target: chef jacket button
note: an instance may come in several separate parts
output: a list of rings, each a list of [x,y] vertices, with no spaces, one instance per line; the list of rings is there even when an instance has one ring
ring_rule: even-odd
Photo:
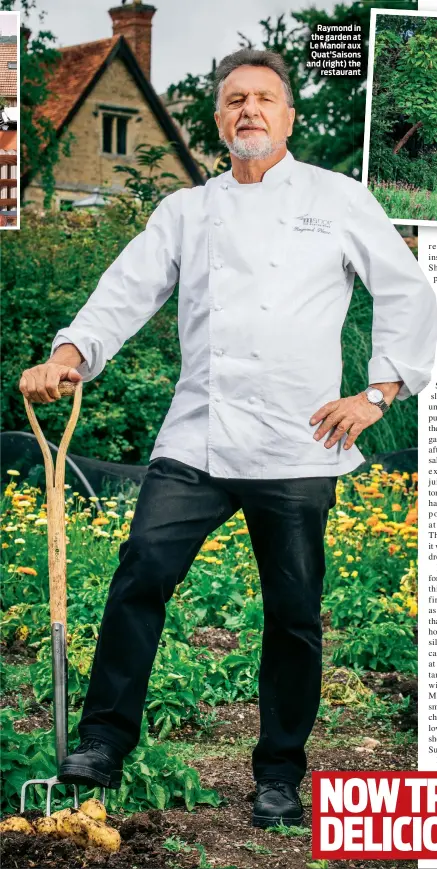
[[[219,348],[215,348],[215,354],[220,356],[223,355],[224,352],[223,349]]]
[[[220,269],[222,268],[222,264],[221,262],[217,262],[214,264],[214,268],[216,269]]]
[[[218,218],[214,220],[214,225],[219,226],[222,224],[222,220]]]
[[[254,403],[256,402],[256,397],[254,396],[250,396],[249,398],[249,402],[253,404]]]
[[[277,260],[271,260],[270,263],[271,266],[276,267],[280,264],[279,263]]]
[[[290,177],[287,179],[289,184],[291,184],[289,185],[293,184],[293,180],[292,176],[288,176]]]
[[[279,221],[281,224],[285,224],[287,223],[287,219],[286,218],[281,216],[280,218],[279,216]]]
[[[218,395],[215,395],[215,400],[216,402],[220,402],[222,400],[222,396],[220,394],[216,394]]]
[[[271,306],[267,303],[261,303],[260,307],[264,310],[266,310],[270,308]]]
[[[258,358],[260,356],[260,352],[257,350],[253,350],[251,354],[253,357]]]
[[[221,306],[218,304],[217,303],[214,307],[215,312],[216,311],[220,311],[222,310],[222,306]]]
[[[222,185],[221,185],[224,190],[227,190],[228,188],[228,184],[226,183],[222,183]]]

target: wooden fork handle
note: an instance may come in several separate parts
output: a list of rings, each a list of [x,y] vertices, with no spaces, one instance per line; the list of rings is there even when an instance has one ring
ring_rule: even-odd
[[[58,388],[62,396],[74,396],[73,407],[58,450],[55,469],[50,449],[35,414],[33,403],[23,396],[26,410],[32,429],[42,450],[45,465],[47,494],[47,520],[48,562],[50,597],[50,608],[51,624],[58,622],[63,623],[66,633],[66,603],[67,599],[66,568],[65,497],[64,493],[65,475],[65,460],[67,449],[79,416],[82,394],[82,381],[75,383],[68,381],[61,381]]]

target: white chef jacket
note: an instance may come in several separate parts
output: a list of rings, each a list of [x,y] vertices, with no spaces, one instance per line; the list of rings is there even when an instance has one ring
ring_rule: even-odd
[[[365,460],[356,444],[344,451],[345,435],[330,449],[312,438],[319,425],[310,425],[310,418],[321,405],[339,398],[342,373],[341,332],[351,296],[356,271],[373,297],[372,357],[368,368],[368,383],[403,381],[398,400],[417,393],[430,381],[437,339],[436,297],[414,256],[372,194],[361,183],[345,175],[300,162],[289,152],[256,183],[239,184],[230,170],[208,180],[204,186],[181,189],[165,197],[152,214],[144,231],[133,238],[101,277],[96,288],[69,326],[59,330],[52,343],[52,352],[63,342],[75,344],[86,360],[77,367],[85,382],[95,379],[128,338],[135,334],[164,304],[179,281],[178,323],[182,364],[172,401],[149,457],[168,456],[208,472],[215,478],[276,478],[341,475],[350,472]]]

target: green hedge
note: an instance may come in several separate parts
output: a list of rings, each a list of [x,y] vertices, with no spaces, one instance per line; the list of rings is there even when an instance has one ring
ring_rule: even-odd
[[[96,286],[101,275],[131,239],[143,230],[145,218],[133,215],[115,204],[98,216],[73,213],[51,213],[38,218],[29,211],[24,213],[20,233],[8,233],[2,240],[2,429],[31,431],[18,384],[23,369],[48,359],[54,336],[59,329],[69,324]],[[177,287],[171,298],[149,323],[129,340],[99,376],[84,388],[81,414],[71,442],[71,452],[110,461],[146,464],[155,439],[169,406],[180,370],[180,352],[177,328]],[[343,356],[344,362],[343,395],[356,393],[367,385],[367,364],[371,351],[372,308],[370,295],[358,280],[343,331]],[[389,413],[379,423],[363,432],[356,442],[365,455],[415,446],[417,441],[417,398],[403,402],[395,401]],[[58,443],[64,429],[67,416],[51,405],[39,405],[38,415],[47,438]]]

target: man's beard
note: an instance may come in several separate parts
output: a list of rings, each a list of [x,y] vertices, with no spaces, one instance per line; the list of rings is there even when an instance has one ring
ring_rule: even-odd
[[[277,142],[273,142],[270,136],[267,134],[261,138],[257,133],[252,139],[244,139],[236,134],[231,142],[226,140],[222,134],[219,139],[225,143],[230,153],[242,160],[257,159],[263,159],[271,155],[286,143],[286,139]]]

